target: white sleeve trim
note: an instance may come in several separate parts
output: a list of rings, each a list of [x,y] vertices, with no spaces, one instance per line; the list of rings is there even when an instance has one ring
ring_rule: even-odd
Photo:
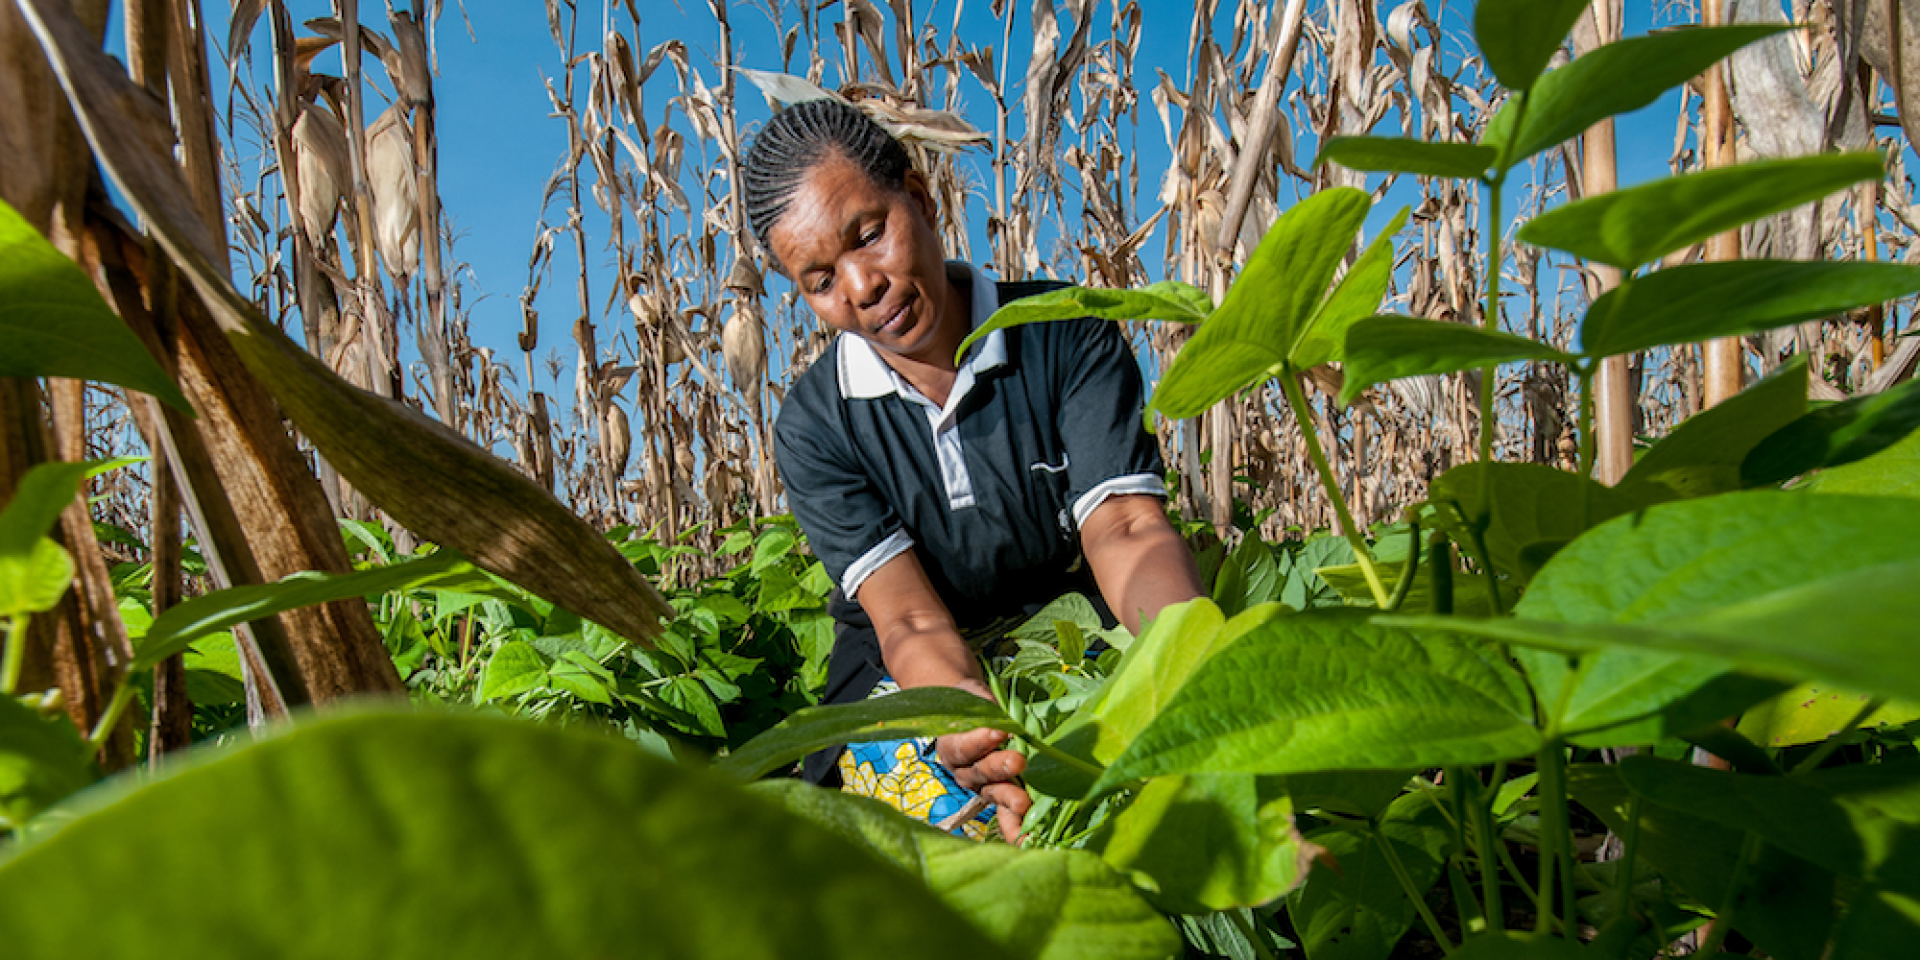
[[[1111,478],[1097,485],[1076,501],[1072,510],[1075,530],[1080,529],[1094,510],[1110,497],[1120,495],[1145,494],[1165,499],[1166,495],[1164,478],[1157,474],[1144,473]]]
[[[845,595],[853,600],[864,581],[882,566],[914,545],[912,538],[903,530],[897,530],[861,556],[848,567],[843,578],[842,588]]]

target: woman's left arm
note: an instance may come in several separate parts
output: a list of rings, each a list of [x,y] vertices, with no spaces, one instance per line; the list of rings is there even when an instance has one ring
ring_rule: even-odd
[[[1157,617],[1163,607],[1205,595],[1191,550],[1166,519],[1164,501],[1152,495],[1132,494],[1108,497],[1088,515],[1081,527],[1082,549],[1105,600],[1126,627],[1138,634],[1143,621]]]

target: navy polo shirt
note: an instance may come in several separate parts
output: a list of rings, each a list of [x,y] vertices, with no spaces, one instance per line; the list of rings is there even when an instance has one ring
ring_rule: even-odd
[[[866,577],[903,551],[915,550],[936,591],[964,633],[974,640],[1065,590],[1080,559],[1079,527],[1102,501],[1118,493],[1164,495],[1163,466],[1155,439],[1142,425],[1144,390],[1138,365],[1117,323],[1083,319],[1027,325],[991,333],[970,348],[944,407],[938,406],[891,369],[868,341],[843,332],[795,383],[782,403],[775,427],[775,454],[791,508],[833,581],[854,601]],[[997,284],[965,263],[949,262],[949,276],[972,285],[971,325],[979,327],[1000,305]]]

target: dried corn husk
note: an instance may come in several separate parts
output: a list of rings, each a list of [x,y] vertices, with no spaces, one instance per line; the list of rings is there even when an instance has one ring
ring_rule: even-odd
[[[367,136],[367,173],[374,206],[374,222],[376,247],[389,273],[399,280],[414,274],[418,268],[420,245],[417,181],[412,140],[405,122],[406,106],[396,103],[370,125]]]
[[[750,406],[757,409],[767,365],[767,353],[764,322],[757,302],[743,298],[722,326],[722,351],[736,390],[747,398]]]
[[[604,439],[608,464],[615,477],[624,474],[630,458],[632,437],[628,415],[618,404],[609,402],[605,409]]]
[[[349,152],[343,125],[331,111],[317,103],[310,103],[302,111],[290,132],[297,168],[299,193],[298,206],[302,226],[309,241],[315,249],[324,249],[326,239],[332,235],[345,185],[349,180]]]

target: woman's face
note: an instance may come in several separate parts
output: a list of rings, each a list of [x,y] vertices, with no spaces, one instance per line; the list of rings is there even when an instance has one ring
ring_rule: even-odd
[[[946,343],[939,337],[955,299],[934,225],[936,209],[922,174],[909,170],[901,190],[886,189],[845,158],[831,155],[813,166],[769,233],[769,247],[814,312],[831,327],[860,336],[886,352],[932,363]]]

